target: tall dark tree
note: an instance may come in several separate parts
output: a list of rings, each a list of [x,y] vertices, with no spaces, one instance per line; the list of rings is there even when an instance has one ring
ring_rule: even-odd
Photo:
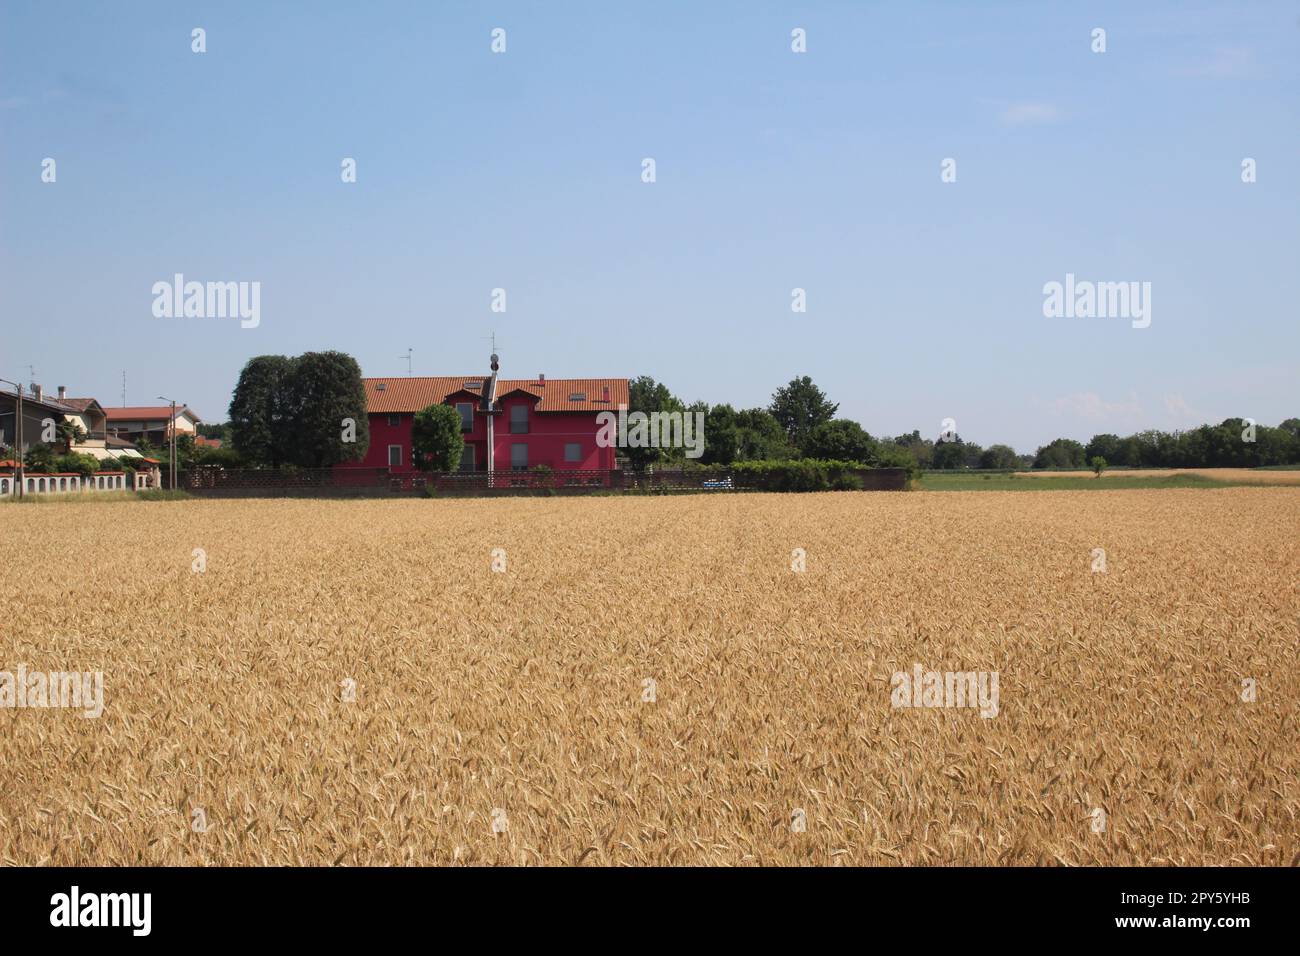
[[[814,384],[808,375],[792,379],[789,384],[779,389],[773,394],[769,411],[785,431],[790,444],[804,454],[807,441],[814,428],[833,419],[839,405],[829,401],[824,392]]]
[[[288,357],[276,355],[264,355],[251,358],[241,371],[229,409],[232,442],[242,457],[249,463],[277,467],[292,460],[292,431],[297,416],[292,394],[294,361]]]
[[[297,420],[292,432],[293,446],[292,461],[304,467],[328,467],[341,462],[359,460],[365,455],[369,442],[367,404],[360,368],[354,357],[338,351],[304,353],[294,361],[291,392]],[[352,425],[344,427],[348,419]]]
[[[338,351],[305,354],[295,358],[269,355],[252,358],[241,372],[229,410],[232,443],[242,458],[251,464],[277,467],[290,463],[304,467],[324,467],[364,457],[369,442],[367,404],[360,369],[354,358]]]

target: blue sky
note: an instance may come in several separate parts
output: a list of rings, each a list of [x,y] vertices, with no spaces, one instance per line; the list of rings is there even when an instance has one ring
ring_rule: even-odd
[[[655,376],[684,399],[758,406],[794,375],[808,374],[873,434],[936,433],[950,416],[965,439],[1031,450],[1055,437],[1190,426],[1239,414],[1269,425],[1300,413],[1299,7],[1298,3],[810,3],[796,4],[74,3],[5,1],[0,18],[0,378],[37,381],[120,405],[123,370],[130,405],[176,396],[211,421],[222,420],[241,365],[252,355],[337,348],[355,355],[367,375],[403,374],[409,346],[417,375],[483,372],[493,330],[506,376]],[[261,282],[261,323],[251,330],[228,318],[155,319],[151,286],[179,272],[194,280]],[[1044,318],[1042,286],[1065,278],[1152,283],[1152,320]],[[491,289],[507,289],[507,313],[489,311]],[[340,181],[342,158],[357,159],[357,183]],[[1256,159],[1258,182],[1241,183],[1242,158]],[[206,29],[207,53],[191,53],[192,28]],[[790,311],[794,287],[807,289],[808,312]],[[790,52],[794,27],[807,30],[807,53]],[[506,29],[506,53],[490,52],[492,28]],[[940,162],[957,160],[957,182],[940,182]],[[642,158],[655,158],[657,182],[641,182]],[[57,160],[57,182],[41,182],[43,158]],[[1106,53],[1091,52],[1093,27],[1106,29]]]

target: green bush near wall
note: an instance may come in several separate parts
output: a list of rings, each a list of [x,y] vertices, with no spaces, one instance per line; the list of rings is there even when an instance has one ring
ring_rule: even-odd
[[[740,489],[785,492],[806,492],[836,490],[862,490],[863,482],[859,474],[866,466],[859,463],[816,459],[796,459],[792,460],[769,460],[703,465],[687,463],[682,470],[687,474],[709,476],[730,477],[735,488]]]

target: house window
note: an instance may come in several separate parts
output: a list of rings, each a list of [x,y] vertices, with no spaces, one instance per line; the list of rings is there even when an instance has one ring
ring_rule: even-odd
[[[396,414],[389,414],[387,417],[387,423],[389,427],[396,427],[400,426],[401,416]]]
[[[569,394],[568,400],[572,402],[585,402],[587,398],[586,392],[575,392]]]
[[[511,468],[518,470],[526,470],[528,466],[528,444],[516,442],[511,444]]]
[[[511,407],[510,418],[510,434],[527,434],[529,431],[528,414],[528,407],[524,404],[517,404]]]
[[[399,444],[393,444],[388,446],[388,461],[389,467],[400,467],[402,463],[402,446]]]
[[[473,403],[457,403],[456,408],[461,418],[461,431],[471,431],[473,427]]]
[[[463,446],[460,464],[460,471],[465,472],[473,472],[475,469],[475,451],[474,446],[467,444]]]
[[[582,458],[581,449],[581,444],[577,442],[565,443],[564,462],[581,462]]]

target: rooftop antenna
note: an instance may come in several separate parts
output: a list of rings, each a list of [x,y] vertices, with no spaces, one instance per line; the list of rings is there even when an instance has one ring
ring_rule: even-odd
[[[404,356],[399,356],[399,359],[404,358],[408,366],[408,376],[412,375],[412,355],[413,349],[408,347],[407,354]]]
[[[482,339],[490,340],[491,344],[491,349],[493,353],[497,353],[497,348],[495,340],[495,334],[494,332],[487,336],[483,336]]]
[[[127,402],[126,397],[126,371],[122,370],[122,391],[121,395],[122,399],[122,407],[126,407]]]
[[[27,366],[29,370],[29,382],[35,383],[35,369],[33,365],[29,364]]]

